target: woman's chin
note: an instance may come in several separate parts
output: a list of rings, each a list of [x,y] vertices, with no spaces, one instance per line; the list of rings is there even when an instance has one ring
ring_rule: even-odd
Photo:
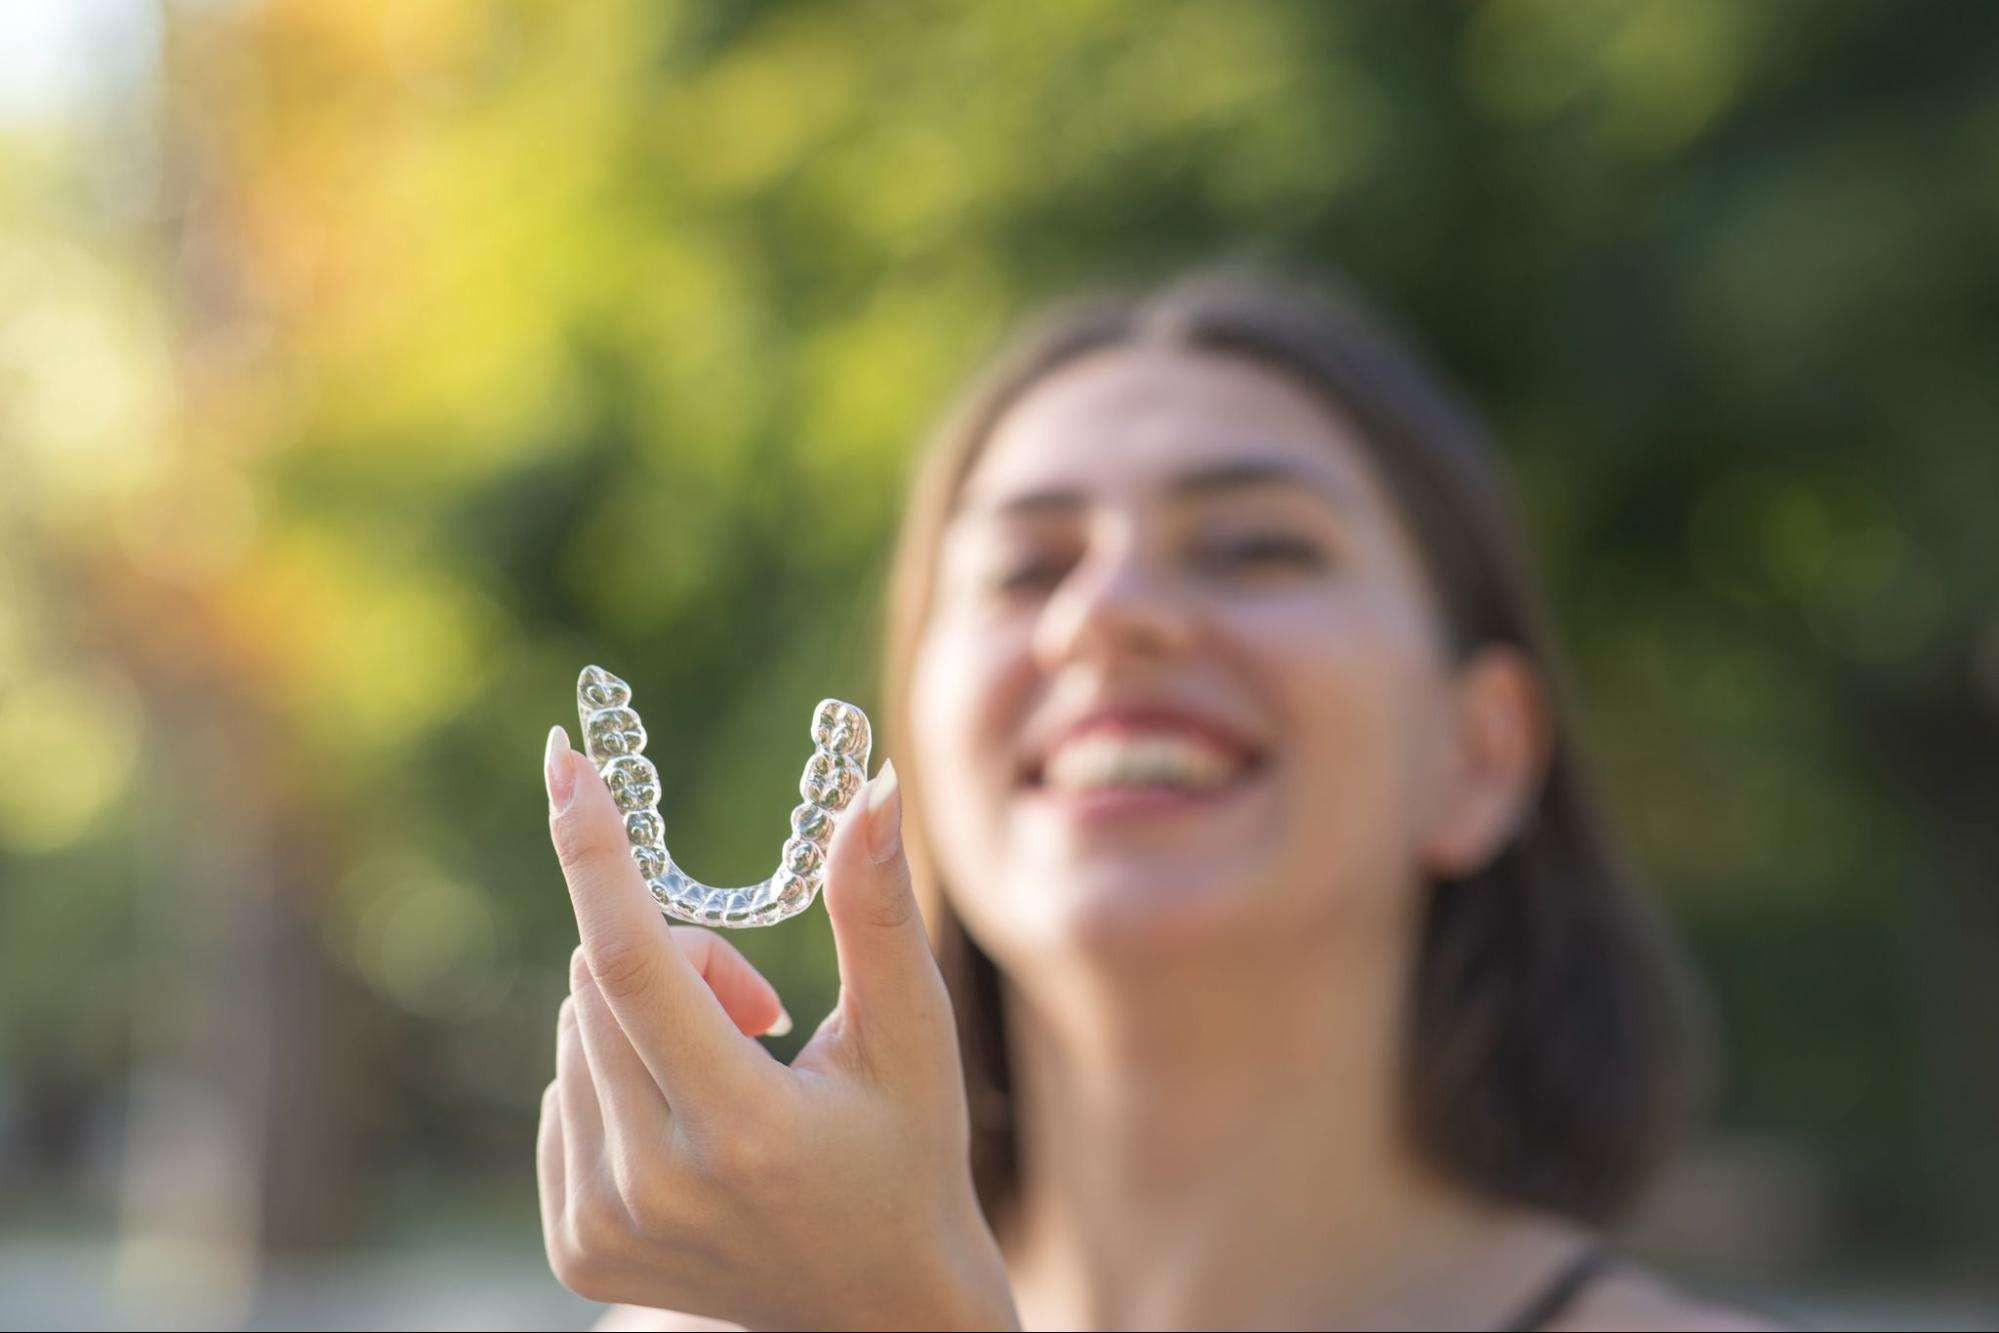
[[[1282,825],[1271,773],[1260,770],[1216,790],[1199,793],[1161,789],[1070,791],[1036,788],[1021,792],[1013,836],[1030,894],[1039,900],[1032,909],[1057,947],[1127,948],[1144,943],[1198,942],[1219,932],[1228,932],[1258,916],[1259,886],[1269,878],[1267,861]]]
[[[1267,892],[1239,854],[1203,863],[1199,860],[1136,857],[1131,855],[1090,857],[1047,868],[1036,880],[1033,892],[1042,899],[1032,908],[1044,946],[1085,956],[1156,955],[1181,949],[1201,948],[1258,928],[1264,916],[1258,905],[1267,901]]]

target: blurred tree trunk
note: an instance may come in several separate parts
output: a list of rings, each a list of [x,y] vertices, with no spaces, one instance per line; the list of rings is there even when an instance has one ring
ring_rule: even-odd
[[[228,561],[204,562],[207,510],[174,502],[201,489],[175,483],[215,475],[257,443],[229,435],[262,385],[227,278],[242,252],[198,146],[154,122],[150,90],[42,143],[0,134],[9,169],[53,151],[80,159],[41,199],[22,176],[0,208],[0,266],[8,280],[0,387],[0,533],[0,636],[50,640],[0,665],[49,673],[110,660],[143,696],[147,743],[142,778],[115,827],[137,847],[126,916],[102,923],[107,949],[67,948],[49,967],[86,1021],[105,1009],[103,990],[132,993],[130,1072],[123,1125],[116,1285],[136,1324],[226,1321],[251,1309],[264,1254],[346,1240],[357,1216],[356,1129],[342,1102],[353,1095],[343,1039],[356,1013],[320,943],[313,915],[337,873],[339,816],[325,813],[294,759],[303,747],[259,705],[269,675],[246,669],[224,615]],[[77,715],[94,706],[81,676],[59,681]],[[44,292],[13,277],[38,265],[58,273]],[[16,618],[15,577],[30,579],[29,614]],[[47,377],[49,420],[35,417],[37,375]],[[60,748],[21,755],[30,765],[64,763]],[[12,939],[20,951],[43,943],[27,930]],[[17,512],[31,540],[13,546]],[[61,1092],[33,1109],[62,1112]],[[31,766],[15,776],[25,786],[42,776]],[[106,977],[129,956],[132,976]],[[17,459],[13,431],[33,446]],[[73,435],[51,423],[82,420]]]
[[[225,612],[226,577],[192,587],[112,561],[97,576],[98,623],[151,704],[159,825],[152,830],[165,891],[143,907],[156,999],[139,1013],[125,1193],[124,1273],[133,1287],[207,1285],[208,1295],[249,1310],[266,1255],[328,1247],[351,1239],[359,1216],[359,1129],[350,1111],[359,1087],[350,1057],[359,1005],[326,951],[315,915],[339,877],[346,840],[301,757],[311,752],[268,706],[268,668],[247,660]],[[240,266],[246,252],[227,181],[199,120],[179,104],[189,90],[171,79],[163,145],[161,254],[174,256],[171,275],[184,447],[193,455],[256,400],[269,370],[243,349],[257,322]]]
[[[351,996],[320,942],[312,911],[335,871],[316,811],[300,807],[304,787],[274,769],[286,750],[282,738],[227,688],[227,674],[178,671],[142,650],[127,665],[153,696],[160,780],[153,843],[162,890],[141,905],[151,998],[139,1011],[125,1176],[120,1275],[123,1298],[143,1308],[180,1304],[195,1310],[248,1312],[265,1254],[332,1246],[352,1236],[358,1214],[356,1132],[351,1114]],[[136,626],[126,645],[159,646],[156,621]]]

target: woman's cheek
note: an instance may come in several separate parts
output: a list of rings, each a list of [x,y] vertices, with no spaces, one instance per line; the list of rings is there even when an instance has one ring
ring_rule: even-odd
[[[1279,682],[1285,726],[1281,759],[1288,786],[1285,821],[1291,842],[1285,861],[1306,881],[1324,885],[1332,906],[1343,914],[1356,906],[1393,908],[1408,870],[1418,768],[1412,737],[1416,700],[1424,691],[1425,670],[1398,625],[1365,603],[1325,608],[1312,620],[1295,625],[1267,661]]]

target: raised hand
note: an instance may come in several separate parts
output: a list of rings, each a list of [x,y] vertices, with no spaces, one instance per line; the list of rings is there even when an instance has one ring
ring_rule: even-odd
[[[825,895],[842,980],[839,1004],[789,1068],[745,1033],[765,1032],[783,1014],[774,991],[734,949],[701,929],[668,927],[632,860],[622,820],[601,777],[555,727],[545,757],[551,832],[582,934],[558,1031],[558,1076],[544,1097],[538,1161],[545,1243],[557,1278],[588,1299],[673,1309],[761,1327],[1017,1328],[1004,1269],[971,1187],[968,1120],[951,1006],[922,927],[901,845],[895,771],[887,764],[844,815],[828,850]]]

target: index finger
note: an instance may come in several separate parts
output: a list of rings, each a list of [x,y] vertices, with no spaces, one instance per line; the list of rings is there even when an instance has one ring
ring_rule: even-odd
[[[565,730],[557,725],[549,734],[544,764],[549,788],[551,834],[570,893],[588,969],[632,1045],[678,1115],[698,1119],[704,1105],[714,1106],[750,1092],[753,1081],[766,1075],[773,1062],[760,1046],[742,1035],[702,977],[678,947],[633,858],[621,816],[607,786],[586,757],[571,750]]]

